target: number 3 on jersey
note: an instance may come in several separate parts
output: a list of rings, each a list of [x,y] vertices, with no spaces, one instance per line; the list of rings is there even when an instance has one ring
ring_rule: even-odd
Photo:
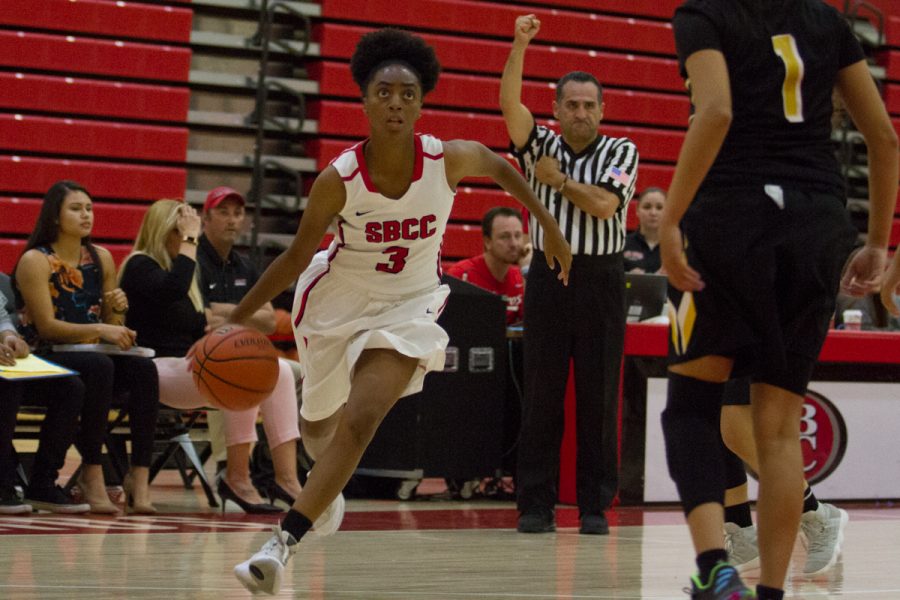
[[[406,259],[409,254],[409,249],[401,246],[391,246],[382,252],[382,254],[387,254],[389,263],[377,263],[375,267],[377,271],[395,274],[403,270],[406,264]]]
[[[785,76],[782,87],[783,107],[785,118],[790,122],[795,123],[804,122],[801,87],[804,74],[804,64],[797,47],[795,38],[790,34],[780,34],[771,37],[774,50],[784,63],[785,69]]]

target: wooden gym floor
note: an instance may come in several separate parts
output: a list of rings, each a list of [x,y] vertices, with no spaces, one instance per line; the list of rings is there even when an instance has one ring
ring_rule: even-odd
[[[619,508],[610,514],[612,528],[610,536],[584,536],[577,534],[577,510],[563,507],[557,512],[558,530],[555,534],[525,535],[515,533],[516,512],[512,503],[487,500],[465,502],[436,498],[406,502],[351,500],[342,530],[330,539],[306,539],[290,564],[281,598],[388,600],[682,599],[693,566],[688,536],[679,511],[670,509]],[[230,506],[225,516],[207,507],[199,488],[184,491],[173,473],[165,473],[153,484],[154,500],[161,512],[158,516],[59,516],[41,512],[31,516],[0,517],[0,598],[16,600],[73,599],[200,599],[221,600],[250,597],[231,575],[232,566],[260,547],[277,518],[243,515]],[[809,582],[798,575],[806,556],[798,542],[789,583],[788,598],[884,600],[900,599],[900,506],[848,504],[850,516],[842,562],[827,576]]]

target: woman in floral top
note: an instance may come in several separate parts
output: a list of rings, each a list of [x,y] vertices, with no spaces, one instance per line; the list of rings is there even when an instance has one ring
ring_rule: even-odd
[[[115,284],[115,265],[109,251],[90,242],[94,219],[92,200],[85,189],[72,181],[59,181],[47,191],[34,231],[16,268],[15,276],[25,337],[37,353],[79,373],[86,390],[77,445],[83,461],[79,484],[94,513],[118,513],[106,494],[102,466],[102,447],[105,440],[108,414],[113,398],[124,392],[128,392],[127,407],[132,434],[131,468],[123,483],[127,500],[126,507],[139,512],[155,512],[149,498],[149,472],[158,407],[158,380],[154,363],[149,358],[92,352],[53,352],[50,347],[55,344],[105,343],[127,350],[134,345],[136,333],[123,325],[128,306],[126,295]],[[53,507],[47,499],[28,496],[31,505]]]

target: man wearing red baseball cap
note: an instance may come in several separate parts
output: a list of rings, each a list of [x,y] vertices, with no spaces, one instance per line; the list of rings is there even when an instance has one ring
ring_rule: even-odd
[[[203,209],[204,216],[211,210],[216,208],[226,201],[232,201],[236,203],[241,207],[244,207],[245,203],[244,197],[234,189],[227,186],[219,186],[209,192],[205,201]]]
[[[254,265],[244,256],[235,250],[234,246],[244,229],[245,213],[245,200],[242,194],[230,187],[220,185],[208,193],[202,212],[203,232],[198,243],[197,259],[200,269],[200,287],[204,300],[212,314],[208,320],[208,325],[212,330],[224,323],[236,305],[256,282],[260,274]],[[218,461],[217,470],[224,468],[224,436],[219,434],[221,423],[216,413],[209,413],[208,418],[214,459]],[[253,316],[248,325],[268,334],[275,331],[275,313],[271,303],[267,303]],[[254,490],[242,489],[239,495],[247,502],[258,504],[264,501]]]

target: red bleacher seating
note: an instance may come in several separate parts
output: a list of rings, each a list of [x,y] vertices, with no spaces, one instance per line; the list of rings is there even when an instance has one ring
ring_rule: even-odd
[[[132,241],[136,236],[147,207],[146,205],[117,204],[105,202],[93,202],[93,210],[95,217],[92,235],[95,239],[108,239]],[[9,234],[28,235],[33,231],[43,200],[32,198],[0,198],[0,233]]]
[[[190,93],[187,88],[104,81],[81,78],[59,77],[22,73],[0,72],[0,109],[26,110],[73,115],[99,115],[114,118],[183,122],[187,120]]]
[[[14,193],[43,195],[49,187],[59,180],[68,179],[74,180],[85,186],[94,198],[153,200],[164,198],[178,198],[184,194],[186,183],[186,170],[179,168],[124,164],[101,163],[90,161],[0,155],[0,193]]]
[[[443,240],[441,250],[442,257],[449,258],[464,258],[473,256],[482,253],[484,248],[481,229],[479,225],[461,224],[449,223],[447,227]]]
[[[602,94],[605,105],[604,121],[635,122],[639,123],[686,127],[690,106],[688,96],[682,95],[614,89],[606,88]],[[428,107],[447,106],[498,111],[500,80],[496,77],[443,73],[436,88],[424,100]],[[310,65],[308,69],[311,77],[319,83],[319,94],[325,96],[341,96],[357,100],[359,92],[346,64],[330,61],[322,61]],[[536,115],[552,116],[552,103],[555,99],[555,86],[547,82],[524,81],[522,91],[522,101]]]
[[[523,5],[531,5],[556,6],[561,8],[574,9],[588,9],[592,11],[608,13],[618,13],[626,15],[650,17],[671,20],[676,8],[682,4],[684,0],[630,0],[626,2],[619,0],[519,0]]]
[[[487,210],[497,206],[506,206],[519,210],[523,207],[513,198],[501,189],[466,186],[459,186],[457,192],[451,212],[450,219],[456,221],[465,221],[478,224]]]
[[[118,2],[107,0],[0,0],[0,25],[101,35],[185,43],[189,43],[192,21],[192,10],[128,2]]]
[[[900,81],[900,50],[889,49],[879,53],[877,59],[879,64],[885,68],[885,74],[888,81]]]
[[[533,11],[542,21],[539,43],[561,43],[568,46],[584,46],[594,48],[611,48],[661,54],[674,54],[674,40],[669,22],[635,19],[557,9],[537,8],[526,10],[521,6],[462,0],[420,0],[415,3],[398,4],[395,0],[368,0],[365,4],[365,19],[374,22],[412,28],[437,29],[469,36],[474,35],[511,37],[516,16]],[[320,0],[321,18],[342,21],[359,21],[361,16],[359,0]]]
[[[0,238],[0,271],[8,274],[12,272],[24,248],[26,240],[22,239],[4,239]],[[116,264],[120,264],[123,258],[131,251],[132,244],[105,243],[99,244],[110,251]]]
[[[674,59],[570,48],[534,44],[529,48],[524,67],[525,78],[543,78],[555,81],[566,72],[577,69],[598,74],[602,85],[680,92],[684,91],[684,83],[678,72],[677,63]],[[467,37],[423,33],[422,37],[433,46],[445,70],[501,74],[510,49],[509,41],[504,42]],[[331,23],[320,23],[314,29],[314,38],[320,45],[320,52],[323,57],[349,59],[360,36],[371,29]],[[504,37],[509,37],[509,32],[504,31]]]
[[[900,16],[896,15],[890,15],[885,18],[885,41],[886,45],[896,48],[896,47],[900,47]]]
[[[189,48],[106,40],[60,35],[51,35],[17,31],[0,31],[0,66],[52,71],[108,75],[126,78],[186,82],[190,71],[191,52]]]
[[[884,103],[890,115],[900,115],[900,84],[888,84],[884,86],[883,93]]]
[[[493,148],[506,148],[510,144],[505,124],[500,114],[466,113],[434,109],[424,109],[416,126],[419,131],[427,132],[443,139],[463,138],[477,140]],[[357,101],[353,103],[327,100],[319,100],[308,103],[308,116],[318,120],[318,134],[344,136],[357,138],[366,137],[368,130],[368,122]],[[684,136],[680,131],[634,127],[603,125],[600,131],[613,137],[628,137],[638,146],[642,159],[675,162]],[[547,122],[539,119],[542,124]]]
[[[189,131],[185,128],[141,125],[103,121],[41,117],[26,115],[0,114],[0,150],[10,152],[24,151],[40,153],[61,154],[72,156],[86,156],[172,162],[185,162]]]

